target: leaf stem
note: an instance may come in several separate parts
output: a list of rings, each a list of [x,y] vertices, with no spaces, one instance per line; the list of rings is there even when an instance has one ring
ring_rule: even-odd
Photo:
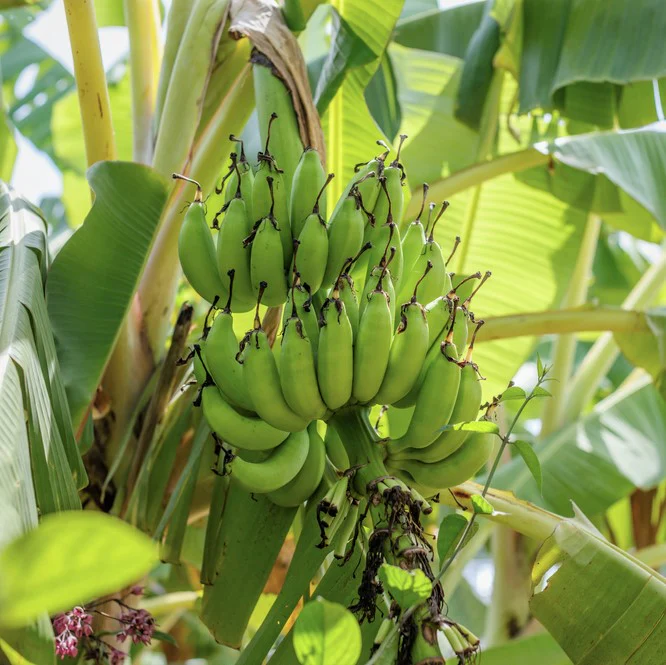
[[[99,42],[94,2],[90,0],[64,0],[65,9],[79,100],[79,104],[82,121],[87,162],[89,166],[99,161],[116,158],[116,147],[110,107],[108,91]]]
[[[540,152],[533,148],[523,150],[507,154],[489,161],[483,161],[458,171],[447,177],[430,185],[430,196],[435,200],[445,200],[460,192],[505,174],[518,172],[548,163],[549,156]],[[420,198],[418,192],[414,192],[407,208],[406,217],[412,219],[418,212]]]
[[[574,363],[577,339],[574,334],[558,336],[553,342],[552,372],[551,377],[553,381],[551,389],[552,398],[545,401],[542,414],[542,428],[539,436],[543,438],[561,426],[566,399],[566,391]],[[563,304],[568,307],[577,307],[583,305],[587,298],[588,287],[601,226],[601,219],[596,214],[589,214],[586,226],[582,240],[575,268],[569,283],[569,288]]]
[[[638,311],[608,306],[586,306],[574,308],[516,314],[485,318],[486,323],[479,333],[477,339],[478,343],[511,338],[549,334],[563,334],[577,332],[594,332],[598,331],[629,332],[635,333],[648,331],[648,327],[644,314]]]
[[[152,160],[152,126],[162,54],[162,46],[160,32],[161,27],[158,0],[145,0],[141,3],[134,0],[124,0],[124,9],[129,33],[130,51],[130,67],[132,91],[133,141],[133,160],[145,164],[150,164]]]
[[[592,398],[600,382],[610,369],[619,354],[619,349],[611,333],[602,334],[589,351],[568,386],[568,397],[561,424],[566,424],[573,421]],[[646,307],[658,297],[660,288],[666,280],[666,250],[661,256],[644,274],[622,304],[622,308],[626,310]]]

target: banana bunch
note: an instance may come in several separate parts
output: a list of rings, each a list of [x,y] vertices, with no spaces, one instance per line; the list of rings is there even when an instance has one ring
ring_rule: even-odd
[[[424,184],[421,208],[415,220],[402,226],[405,175],[398,152],[390,163],[387,149],[358,168],[335,205],[327,206],[326,190],[334,175],[325,173],[318,151],[306,147],[290,174],[285,173],[270,148],[274,142],[286,156],[297,137],[282,134],[279,115],[264,112],[265,142],[255,164],[248,163],[242,141],[231,135],[237,149],[206,207],[199,184],[182,175],[173,176],[197,184],[196,194],[184,217],[178,244],[182,269],[193,288],[213,305],[214,319],[197,346],[195,366],[204,414],[213,431],[234,449],[233,473],[250,492],[265,494],[279,506],[295,506],[306,500],[322,482],[327,462],[340,471],[350,468],[350,455],[333,428],[323,425],[341,409],[373,407],[403,411],[409,425],[382,445],[388,470],[427,495],[472,476],[488,458],[491,439],[451,426],[478,419],[481,397],[478,368],[471,358],[479,326],[470,309],[471,299],[490,274],[475,273],[453,285],[447,266],[460,241],[447,256],[435,238],[435,229],[449,203],[427,205],[428,186]],[[346,534],[358,517],[358,501],[339,502],[336,494],[333,519],[321,541],[334,541],[336,530]],[[260,307],[282,307],[281,323],[275,342],[262,325]],[[255,310],[254,325],[239,341],[234,327],[234,314]],[[472,280],[481,280],[463,301],[459,287]]]

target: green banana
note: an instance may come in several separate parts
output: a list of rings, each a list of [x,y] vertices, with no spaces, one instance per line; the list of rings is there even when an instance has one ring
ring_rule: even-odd
[[[360,318],[358,329],[358,336],[354,341],[354,353],[352,397],[361,404],[371,402],[381,387],[388,364],[393,333],[393,319],[389,305],[388,295],[382,288],[382,282],[387,276],[384,268],[384,275],[379,278],[376,289],[371,292],[368,297],[368,303]]]
[[[338,293],[334,291],[333,296],[325,300],[321,310],[319,340],[317,359],[318,379],[321,396],[329,409],[335,410],[345,405],[351,397],[354,370],[353,347],[353,334],[351,325],[344,302],[339,298]]]
[[[392,214],[392,203],[388,193],[386,180],[382,178],[380,182],[382,194],[388,201],[388,207],[384,222],[380,222],[378,217],[375,218],[375,228],[369,235],[369,241],[374,245],[368,257],[368,274],[378,264],[381,268],[387,262],[390,249],[393,254],[391,272],[392,280],[395,286],[399,283],[403,272],[403,257],[399,231]],[[409,294],[413,291],[413,286]]]
[[[326,177],[318,152],[308,146],[302,154],[295,171],[292,186],[290,200],[290,212],[291,230],[293,237],[299,237],[305,223],[306,218],[311,214],[316,204],[323,213],[322,217],[326,217],[326,202],[325,193],[322,193]],[[316,192],[320,192],[319,197]]]
[[[308,456],[309,440],[307,429],[292,433],[278,447],[271,451],[267,458],[257,462],[247,461],[241,457],[236,457],[231,465],[232,473],[241,485],[252,493],[263,494],[274,492],[293,480],[303,467]]]
[[[238,342],[233,329],[233,318],[227,301],[227,306],[218,312],[202,346],[206,367],[216,385],[229,403],[247,411],[254,411],[253,404],[243,378],[242,366],[236,359],[238,348]]]
[[[213,430],[224,440],[234,447],[247,450],[269,450],[277,447],[288,437],[288,432],[277,429],[260,418],[254,418],[240,414],[226,401],[217,387],[211,385],[203,387],[202,394],[202,405],[205,418]]]
[[[302,248],[299,259],[298,268],[302,282],[310,286],[312,292],[318,291],[323,281],[327,263],[329,241],[326,223],[320,212],[320,198],[333,177],[330,173],[317,196],[311,213],[305,219],[298,239]]]
[[[353,336],[355,339],[358,333],[359,317],[359,303],[354,286],[354,282],[349,274],[343,273],[337,283],[337,287],[340,298],[345,305],[346,310],[352,329]]]
[[[308,421],[319,419],[325,416],[327,409],[320,395],[318,385],[314,358],[310,341],[304,331],[304,327],[294,303],[290,317],[285,323],[282,334],[280,369],[280,382],[285,401],[292,411]]]
[[[360,203],[360,196],[357,189],[353,188],[336,209],[330,219],[328,229],[329,238],[328,247],[328,255],[323,283],[327,285],[332,284],[349,260],[357,254],[363,245],[364,227],[365,223]]]
[[[483,322],[479,321],[466,357],[462,364],[459,387],[454,407],[449,420],[452,425],[476,420],[482,402],[482,390],[477,367],[471,360],[471,353],[473,349],[474,339]],[[437,438],[425,451],[429,459],[421,458],[425,461],[438,461],[447,457],[457,450],[462,445],[469,433],[463,430],[445,430]]]
[[[261,219],[271,218],[275,229],[279,231],[279,235],[282,246],[282,254],[283,268],[287,269],[291,261],[292,243],[292,237],[289,216],[288,196],[287,187],[282,172],[273,156],[268,149],[271,136],[272,123],[279,118],[276,113],[272,113],[269,120],[264,151],[258,153],[259,165],[254,177],[252,191],[252,211],[257,225]]]
[[[424,309],[418,302],[415,292],[410,301],[401,306],[401,322],[392,341],[387,369],[380,389],[375,398],[379,404],[393,404],[408,394],[414,385],[419,375],[428,351],[429,325]],[[430,268],[429,263],[423,278]]]
[[[403,134],[400,137],[400,141],[396,157],[388,166],[384,168],[382,176],[384,179],[385,184],[379,192],[377,199],[372,209],[376,224],[381,225],[388,221],[387,217],[392,212],[392,217],[399,224],[402,218],[404,203],[404,195],[402,190],[404,178],[404,170],[399,160],[401,148],[407,136]]]
[[[410,272],[406,274],[401,284],[398,297],[400,302],[406,301],[413,291],[415,285],[421,277],[429,260],[433,264],[433,268],[421,285],[421,294],[423,302],[429,302],[442,295],[448,294],[452,290],[451,280],[446,268],[446,262],[443,256],[441,248],[438,242],[434,240],[434,230],[437,223],[449,205],[446,201],[441,206],[440,210],[432,225],[429,235]]]
[[[343,521],[332,539],[332,543],[334,550],[334,558],[339,559],[344,559],[347,552],[347,547],[357,527],[358,523],[360,507],[360,502],[354,498]]]
[[[376,289],[380,279],[385,272],[386,276],[383,280],[383,287],[388,297],[389,308],[391,313],[391,320],[395,321],[397,301],[390,268],[395,254],[395,247],[391,247],[388,260],[382,260],[382,266],[378,265],[373,268],[368,275],[365,281],[363,292],[360,299],[359,306],[359,316],[362,316],[365,309],[369,301],[370,295]]]
[[[264,304],[268,306],[278,306],[286,300],[287,294],[287,282],[284,269],[284,254],[280,231],[274,213],[273,179],[269,176],[266,181],[271,197],[272,203],[267,215],[254,224],[252,233],[243,241],[245,247],[251,244],[250,271],[253,290],[257,296],[262,282],[268,284],[263,292]],[[289,256],[291,261],[291,237],[289,243],[290,247]]]
[[[493,450],[494,445],[493,434],[485,432],[471,432],[462,445],[453,453],[444,459],[433,463],[429,463],[415,459],[387,460],[387,469],[400,475],[405,471],[421,487],[426,495],[432,495],[443,489],[452,487],[466,481],[474,476],[488,460]],[[409,478],[405,478],[405,482],[409,483]]]
[[[387,448],[390,456],[406,448],[424,448],[436,439],[441,428],[448,423],[453,410],[460,380],[461,370],[457,360],[457,350],[448,337],[436,352],[435,356],[425,372],[425,376],[419,390],[415,409],[406,433],[398,439],[389,441]]]
[[[344,471],[350,468],[351,464],[346,450],[341,440],[334,427],[327,426],[324,440],[326,448],[326,453],[328,458],[336,469],[340,471]]]
[[[321,482],[324,473],[326,462],[326,448],[323,440],[317,431],[316,422],[311,422],[307,429],[309,440],[309,448],[307,456],[302,468],[294,478],[280,488],[268,494],[268,498],[278,505],[288,507],[298,506],[311,497]]]
[[[209,227],[206,221],[201,187],[198,182],[182,175],[174,173],[172,178],[183,180],[195,184],[197,188],[195,196],[186,213],[178,236],[178,252],[181,265],[186,278],[192,287],[202,297],[211,303],[217,298],[226,299],[227,291],[220,278],[217,269],[215,244]]]
[[[268,138],[268,131],[264,136],[271,114],[279,115],[278,132],[271,140],[272,151],[278,164],[283,171],[286,196],[290,196],[295,172],[302,155],[304,147],[294,106],[294,101],[290,92],[284,83],[275,73],[277,71],[272,62],[262,53],[255,49],[251,57],[253,68],[252,72],[259,129],[262,141],[266,142]]]
[[[283,312],[282,327],[286,324],[287,319],[291,316],[294,301],[296,306],[296,312],[302,323],[304,328],[305,334],[309,340],[314,357],[316,358],[319,338],[319,320],[312,301],[312,295],[309,288],[302,285],[297,273],[291,289],[289,289],[287,301],[284,306]]]
[[[251,232],[251,227],[243,199],[237,196],[229,201],[218,236],[217,245],[217,264],[220,278],[224,282],[231,271],[234,270],[233,295],[230,304],[237,313],[249,311],[254,307],[254,294],[251,281],[250,250],[244,246],[244,240]]]
[[[257,313],[255,317],[255,328],[248,333],[242,343],[243,359],[243,375],[254,406],[255,412],[265,421],[274,427],[291,432],[299,432],[306,428],[308,421],[292,411],[288,405],[282,392],[280,378],[275,357],[271,349],[267,336],[260,323],[257,305]],[[263,283],[262,289],[266,287]]]
[[[424,228],[421,222],[421,217],[423,213],[429,187],[426,183],[424,183],[421,207],[415,221],[410,224],[402,235],[402,239],[403,269],[406,274],[410,273],[418,256],[421,252],[426,242],[426,238]]]
[[[244,148],[244,142],[232,134],[229,137],[230,141],[237,142],[240,146],[240,154],[237,158],[235,168],[229,175],[227,183],[224,190],[225,203],[227,203],[239,193],[245,204],[247,214],[250,222],[254,219],[252,209],[252,193],[254,177],[254,173],[251,166],[247,160]],[[219,194],[217,187],[215,192]]]

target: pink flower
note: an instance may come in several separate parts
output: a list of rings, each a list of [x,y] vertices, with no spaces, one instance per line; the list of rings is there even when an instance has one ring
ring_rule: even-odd
[[[131,587],[129,592],[131,595],[142,596],[144,592],[144,586],[138,584]]]
[[[55,645],[55,649],[56,655],[63,659],[67,656],[76,657],[78,653],[78,641],[77,637],[68,631],[66,629],[65,631],[56,636]]]
[[[55,634],[58,635],[69,632],[79,638],[92,635],[92,615],[86,612],[84,608],[78,606],[65,613],[56,616],[52,621]]]
[[[119,620],[125,627],[117,634],[117,638],[121,643],[129,636],[135,644],[142,643],[146,645],[150,644],[155,628],[155,620],[149,612],[143,609],[131,609],[122,614]]]

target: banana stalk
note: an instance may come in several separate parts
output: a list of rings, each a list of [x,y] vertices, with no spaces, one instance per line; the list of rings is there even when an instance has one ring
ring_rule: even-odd
[[[332,550],[331,546],[321,548],[317,547],[321,537],[317,516],[317,504],[323,493],[321,488],[308,503],[303,520],[303,527],[281,591],[260,627],[249,643],[241,653],[236,665],[254,665],[263,661],[279,635],[303,594],[308,591],[310,582],[328,554]]]
[[[201,618],[218,642],[236,649],[240,648],[243,636],[253,610],[260,596],[285,538],[294,519],[297,509],[278,507],[263,495],[252,495],[245,491],[232,475],[215,546],[219,553],[212,584],[204,589]],[[208,518],[221,519],[214,515]]]

